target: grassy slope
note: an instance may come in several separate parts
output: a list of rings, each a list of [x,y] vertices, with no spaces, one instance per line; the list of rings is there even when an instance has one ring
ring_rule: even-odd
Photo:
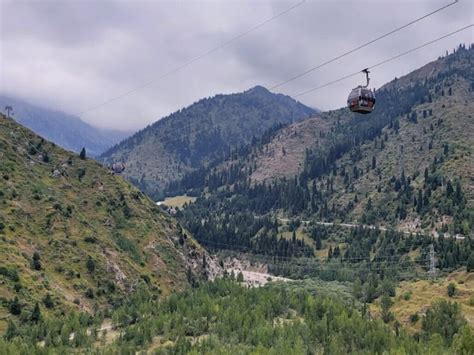
[[[358,220],[362,213],[369,197],[375,206],[389,204],[391,208],[395,210],[397,204],[395,192],[387,192],[386,188],[392,176],[400,176],[403,169],[407,176],[412,176],[416,171],[419,175],[412,185],[415,188],[422,188],[424,179],[423,174],[425,168],[429,169],[435,157],[443,156],[443,147],[446,142],[449,146],[449,153],[438,169],[443,176],[452,179],[460,178],[471,207],[473,206],[474,191],[471,179],[474,174],[474,146],[472,140],[474,133],[474,109],[473,94],[469,90],[470,83],[461,77],[452,83],[453,97],[448,95],[436,97],[433,102],[415,106],[412,111],[418,111],[418,123],[409,122],[406,118],[401,118],[399,134],[395,134],[393,130],[387,128],[388,139],[385,143],[385,149],[374,148],[374,143],[370,142],[361,146],[362,158],[356,165],[365,172],[353,183],[353,193],[342,190],[342,178],[336,178],[335,189],[339,191],[331,202],[341,205],[345,205],[354,198],[357,192],[359,202],[355,207],[351,216],[351,220]],[[344,166],[349,172],[353,164],[348,153],[338,163],[339,168]],[[408,219],[403,223],[405,229],[410,229],[418,215],[413,211],[409,211]],[[429,216],[435,223],[438,228],[445,217],[438,215]],[[374,155],[376,157],[377,169],[366,171]],[[433,116],[423,118],[422,111],[433,109]],[[437,194],[441,194],[441,189],[434,193],[432,199],[436,201]],[[382,187],[381,191],[377,192],[378,185]]]
[[[410,322],[410,315],[418,313],[421,319],[423,315],[433,302],[443,299],[460,303],[462,308],[462,313],[472,328],[474,325],[474,274],[463,271],[458,271],[450,274],[446,277],[439,278],[435,281],[425,280],[419,280],[414,282],[406,281],[400,284],[396,291],[396,296],[392,299],[394,303],[390,310],[398,321],[407,329],[411,331],[419,331],[421,328],[421,320],[415,323]],[[451,298],[447,296],[447,287],[449,283],[454,283],[457,290],[455,296]],[[380,315],[380,299],[371,304],[371,311],[376,315]],[[410,294],[409,299],[405,299],[406,294]]]
[[[217,95],[211,98],[203,99],[154,123],[104,153],[102,157],[107,161],[123,161],[126,165],[125,176],[138,184],[145,190],[152,193],[163,189],[167,183],[180,177],[186,172],[193,170],[197,166],[191,166],[191,156],[199,156],[198,165],[204,164],[230,147],[234,147],[250,142],[253,136],[259,136],[267,130],[277,124],[286,123],[305,118],[314,113],[315,111],[286,96],[272,93],[261,87],[256,87],[242,93],[226,95]],[[215,139],[215,130],[219,131],[221,142]]]
[[[185,204],[193,203],[196,199],[196,197],[193,197],[185,195],[178,195],[180,196],[169,197],[164,200],[163,203],[165,206],[172,207],[182,208]]]
[[[412,112],[417,112],[417,123],[410,122],[405,116],[399,117],[400,127],[398,135],[393,129],[385,128],[381,138],[377,138],[377,147],[373,140],[360,146],[361,158],[355,164],[362,173],[357,179],[351,181],[349,189],[345,188],[343,179],[340,175],[328,177],[334,180],[334,194],[328,203],[341,207],[345,206],[357,196],[358,200],[347,219],[355,222],[359,220],[370,196],[373,206],[387,206],[393,213],[397,207],[397,197],[392,187],[388,188],[392,176],[399,177],[403,169],[407,177],[419,172],[418,178],[412,183],[415,193],[423,184],[423,173],[425,168],[430,167],[435,157],[443,156],[445,162],[438,164],[437,173],[449,179],[460,178],[469,206],[474,208],[474,146],[473,142],[474,130],[474,97],[469,76],[470,61],[472,57],[472,48],[469,55],[459,56],[457,53],[430,63],[403,77],[386,84],[382,89],[393,89],[410,88],[413,83],[433,78],[437,75],[444,75],[453,68],[459,70],[462,74],[452,74],[433,83],[431,90],[433,101],[412,107]],[[352,114],[344,108],[291,124],[278,131],[270,142],[260,147],[253,147],[251,153],[244,158],[243,172],[252,168],[250,178],[255,182],[268,181],[284,177],[292,178],[301,171],[304,164],[306,149],[325,150],[335,137],[335,128],[349,124],[354,118],[363,120],[368,117]],[[410,210],[406,220],[399,226],[407,230],[415,230],[414,226],[429,228],[432,221],[435,227],[440,227],[442,222],[449,222],[449,218],[436,213],[421,221],[416,221],[419,216],[415,212]],[[351,157],[354,153],[354,149],[337,160],[336,164],[339,172],[343,169],[351,175],[354,164]],[[374,155],[378,164],[375,170],[369,169]],[[436,202],[442,189],[433,192],[432,201]],[[449,145],[449,155],[442,155],[445,142]],[[423,110],[432,110],[433,115],[423,118]],[[382,150],[380,143],[386,132],[388,138]],[[445,91],[444,97],[433,89],[438,86]],[[218,169],[236,162],[228,161],[220,165]],[[326,178],[318,183],[324,187]],[[383,111],[383,106],[375,109]],[[447,94],[451,87],[452,95]],[[377,192],[379,186],[381,191]]]
[[[202,250],[190,237],[180,246],[177,222],[165,214],[150,200],[121,177],[113,175],[94,160],[81,160],[77,155],[63,150],[46,141],[41,144],[41,138],[2,115],[0,119],[0,211],[0,221],[5,226],[0,233],[1,266],[18,271],[22,288],[19,292],[14,291],[15,281],[4,275],[0,275],[0,300],[8,300],[17,295],[25,305],[31,306],[34,301],[39,301],[49,292],[60,308],[79,307],[87,311],[106,304],[107,300],[129,292],[140,279],[148,279],[151,287],[164,294],[183,287],[187,284],[186,271],[188,264],[200,265],[188,255],[192,254],[198,259]],[[41,256],[42,270],[36,271],[30,266],[32,255],[36,250]],[[94,273],[87,272],[86,261],[91,256],[96,266]],[[57,167],[63,174],[59,177],[52,177],[52,167]],[[85,297],[85,292],[90,287],[96,295],[94,299]],[[39,153],[32,155],[31,148],[40,144]],[[50,161],[46,164],[41,157],[46,152]],[[83,179],[78,178],[79,171],[86,169]],[[76,298],[81,302],[77,307],[73,302]],[[0,318],[5,311],[0,305]],[[72,164],[67,164],[68,158],[72,156]]]

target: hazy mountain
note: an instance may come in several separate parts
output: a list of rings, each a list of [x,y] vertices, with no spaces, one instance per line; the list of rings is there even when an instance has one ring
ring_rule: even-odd
[[[31,129],[38,134],[68,150],[79,152],[84,146],[90,156],[97,156],[132,133],[109,129],[103,129],[92,126],[75,116],[65,113],[33,105],[22,100],[15,98],[4,96],[0,96],[0,108],[4,113],[4,108],[8,105],[13,107],[14,114],[12,117],[18,122]]]
[[[118,161],[126,163],[125,175],[143,190],[151,194],[157,194],[172,180],[181,177],[184,173],[201,167],[207,163],[224,156],[233,148],[250,142],[254,137],[258,137],[271,127],[300,120],[313,115],[315,111],[287,96],[273,93],[262,87],[258,86],[244,92],[230,95],[219,95],[201,100],[160,120],[110,149],[101,156],[105,161],[110,163]]]
[[[166,214],[142,193],[121,177],[115,175],[92,159],[81,160],[76,154],[66,151],[49,142],[4,116],[0,114],[0,256],[0,314],[9,306],[8,300],[18,297],[20,305],[29,312],[37,301],[41,301],[49,293],[55,305],[54,311],[58,312],[75,306],[89,313],[98,308],[119,304],[124,296],[134,290],[142,280],[156,296],[160,293],[167,294],[188,284],[190,276],[196,272],[201,273],[200,267],[203,251],[190,236],[185,236],[176,221]]]

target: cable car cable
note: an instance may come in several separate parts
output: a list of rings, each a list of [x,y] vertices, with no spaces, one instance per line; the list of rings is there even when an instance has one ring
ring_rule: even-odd
[[[401,57],[409,54],[444,39],[474,26],[474,24],[470,24],[457,30],[420,45],[407,51],[401,53],[395,56],[375,64],[365,69],[372,69],[376,68]],[[349,74],[340,78],[318,86],[309,89],[305,91],[299,93],[295,95],[290,95],[291,97],[296,98],[305,95],[309,93],[332,85],[353,77],[360,75],[361,71],[358,71],[351,74]],[[171,142],[175,142],[179,136],[174,137],[170,135],[175,132],[177,133],[182,132],[182,127],[176,129],[170,129],[166,132],[167,136],[160,138],[159,142],[165,144]],[[114,147],[120,145],[121,141],[114,146]]]
[[[456,0],[455,1],[437,9],[402,26],[388,32],[374,39],[344,53],[338,56],[309,69],[306,70],[301,73],[296,75],[273,86],[268,89],[272,90],[288,83],[308,74],[315,70],[325,66],[338,60],[363,48],[395,33],[439,12],[444,10],[449,7],[459,2]]]
[[[162,74],[158,77],[145,83],[113,97],[103,102],[90,107],[76,114],[79,116],[99,108],[139,90],[144,88],[170,75],[183,69],[205,57],[229,45],[247,35],[255,31],[269,23],[283,16],[298,7],[304,4],[307,0],[302,0],[296,4],[273,16],[230,39],[211,49],[195,57],[190,59],[184,63]]]
[[[425,43],[409,50],[375,64],[366,69],[373,69],[383,65],[394,60],[420,49],[437,42],[448,37],[463,31],[474,26],[474,24],[471,24],[449,33],[433,40]],[[313,91],[318,90],[342,81],[355,76],[360,75],[361,71],[358,71],[351,74],[342,77],[333,81],[324,84],[319,86],[317,86],[292,96],[295,98],[304,95]]]

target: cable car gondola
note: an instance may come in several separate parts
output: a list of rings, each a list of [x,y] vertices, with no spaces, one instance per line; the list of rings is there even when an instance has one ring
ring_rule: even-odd
[[[353,89],[349,95],[347,102],[350,110],[357,113],[363,114],[367,114],[372,112],[375,106],[376,99],[375,98],[375,94],[372,90],[368,88],[369,82],[369,69],[365,69],[361,71],[366,74],[367,85],[363,86],[359,86]]]

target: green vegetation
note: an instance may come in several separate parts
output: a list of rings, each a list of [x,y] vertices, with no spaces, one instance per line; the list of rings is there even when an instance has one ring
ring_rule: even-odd
[[[122,303],[125,296],[136,287],[137,280],[147,280],[146,284],[153,292],[165,295],[188,285],[188,272],[198,279],[201,274],[201,262],[203,250],[190,237],[184,235],[183,229],[140,191],[93,160],[84,159],[65,151],[37,136],[1,114],[0,119],[0,225],[0,332],[4,331],[10,320],[17,325],[29,319],[39,322],[75,309],[91,313],[112,308]]]
[[[227,95],[219,95],[201,100],[158,121],[108,150],[101,157],[107,162],[124,162],[126,166],[125,176],[137,186],[156,200],[161,198],[164,189],[170,181],[180,178],[186,172],[198,170],[208,163],[226,158],[230,150],[251,142],[254,137],[258,137],[272,127],[307,118],[316,112],[287,96],[274,94],[262,87],[258,86],[242,93]]]
[[[169,185],[169,193],[184,192],[200,196],[176,216],[202,244],[217,249],[245,250],[260,254],[283,257],[297,257],[345,260],[356,258],[369,262],[379,256],[401,254],[419,265],[426,265],[429,244],[434,244],[439,269],[450,271],[473,264],[472,239],[466,238],[474,229],[474,207],[470,179],[473,175],[471,160],[474,150],[470,137],[474,134],[472,88],[473,76],[471,68],[474,48],[461,46],[455,52],[383,87],[377,92],[378,108],[372,114],[363,117],[351,115],[346,108],[325,114],[318,120],[307,120],[322,126],[312,130],[310,140],[306,135],[311,125],[302,125],[306,120],[284,128],[273,128],[249,145],[234,149],[226,160],[186,174],[184,178]],[[274,162],[302,147],[306,150],[295,176],[285,176],[282,171],[272,170],[265,181],[259,172],[269,156],[275,156]],[[299,232],[304,237],[291,238],[280,221],[283,216],[301,225],[303,220],[308,222]],[[343,231],[317,222],[332,222],[338,225],[346,224]],[[304,137],[297,147],[293,145],[295,136]],[[459,241],[452,237],[458,233],[462,235]],[[443,95],[441,91],[450,91],[452,95]],[[276,164],[283,171],[287,167]],[[285,154],[276,154],[284,148]],[[294,276],[295,272],[285,274]]]
[[[103,331],[104,323],[102,316],[91,317],[85,314],[71,314],[55,319],[45,319],[35,316],[21,325],[12,320],[0,344],[0,353],[26,353],[30,354],[55,351],[59,353],[92,349],[99,353],[132,353],[142,350],[147,350],[161,354],[206,353],[247,353],[280,354],[284,353],[301,354],[324,352],[330,354],[355,353],[406,353],[433,354],[460,353],[461,349],[467,353],[473,352],[472,333],[459,313],[457,304],[435,303],[422,320],[423,330],[422,336],[411,336],[401,329],[384,324],[381,320],[371,320],[348,301],[324,295],[325,288],[322,284],[316,289],[305,290],[291,285],[272,285],[262,288],[249,289],[242,287],[233,279],[220,279],[170,296],[166,299],[159,301],[141,284],[125,303],[110,314],[114,324]]]

